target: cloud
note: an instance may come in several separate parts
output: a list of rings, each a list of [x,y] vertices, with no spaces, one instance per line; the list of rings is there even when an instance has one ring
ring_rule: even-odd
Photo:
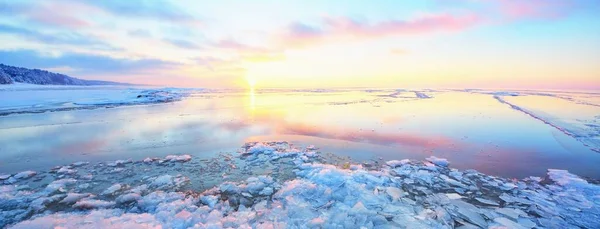
[[[114,15],[149,19],[167,21],[177,23],[184,23],[188,25],[194,25],[198,26],[202,24],[200,20],[189,14],[183,10],[167,1],[163,0],[105,0],[101,1],[93,0],[85,0],[86,3],[100,8]]]
[[[71,45],[92,46],[101,48],[106,49],[115,49],[115,48],[105,43],[91,37],[82,35],[77,33],[70,32],[48,33],[44,33],[15,26],[4,24],[0,24],[0,35],[5,34],[13,35],[21,37],[28,40],[33,41],[44,44],[57,45]]]
[[[104,16],[108,14],[113,16],[145,19],[159,21],[167,22],[179,25],[192,26],[198,26],[202,25],[202,21],[168,1],[164,0],[104,0],[100,1],[94,0],[69,0],[35,1],[26,1],[0,2],[0,12],[13,17],[18,16],[36,24],[47,25],[58,27],[73,28],[84,28],[92,26],[91,21],[88,21],[90,15],[99,16]]]
[[[285,46],[299,47],[334,41],[363,39],[403,35],[413,35],[440,32],[454,32],[464,30],[474,26],[481,22],[482,18],[474,14],[455,15],[449,14],[433,14],[420,17],[410,20],[390,20],[374,23],[370,23],[366,21],[361,21],[346,17],[330,18],[324,18],[319,27],[313,27],[302,23],[296,22],[292,23],[278,40]]]
[[[241,63],[239,60],[236,60],[217,58],[209,56],[203,56],[205,57],[200,57],[192,58],[192,61],[193,59],[195,65],[203,66],[214,72],[215,71],[240,67]]]
[[[600,1],[590,0],[434,0],[435,4],[444,8],[459,9],[464,10],[468,9],[473,12],[478,12],[481,16],[491,18],[502,21],[537,20],[554,20],[559,18],[566,17],[577,11],[587,10],[595,14],[600,8]]]
[[[66,69],[75,74],[81,74],[100,75],[108,73],[117,73],[121,74],[130,73],[139,73],[152,72],[157,69],[167,69],[177,67],[177,63],[168,62],[156,59],[135,59],[117,58],[106,56],[76,53],[64,53],[60,55],[45,55],[36,51],[30,50],[0,50],[0,63],[22,67],[33,68],[56,69]]]
[[[84,28],[92,26],[91,22],[87,21],[85,15],[89,15],[91,12],[95,11],[94,8],[90,7],[79,2],[50,1],[46,2],[37,2],[34,4],[30,2],[20,2],[15,1],[11,2],[0,3],[0,12],[11,15],[11,18],[20,18],[31,24],[36,25],[49,26],[59,28],[63,28],[61,27],[72,29]]]
[[[409,54],[409,51],[405,49],[397,48],[393,48],[391,49],[390,50],[390,54],[395,55],[405,55]]]
[[[217,42],[212,46],[222,49],[228,49],[235,50],[242,59],[246,61],[253,62],[261,62],[280,61],[286,59],[285,55],[282,50],[274,48],[270,48],[253,46],[247,45],[236,41],[232,39],[225,39]]]
[[[148,38],[152,37],[152,33],[151,35],[150,31],[141,29],[134,29],[136,30],[131,30],[127,32],[128,35],[133,37],[137,37]]]
[[[200,46],[190,41],[179,39],[175,39],[169,38],[167,39],[163,39],[163,41],[174,46],[184,49],[197,49],[201,48]]]
[[[576,1],[558,0],[529,0],[525,1],[519,0],[496,0],[500,11],[504,16],[510,19],[523,19],[527,18],[546,19],[555,19],[566,15],[575,7]]]

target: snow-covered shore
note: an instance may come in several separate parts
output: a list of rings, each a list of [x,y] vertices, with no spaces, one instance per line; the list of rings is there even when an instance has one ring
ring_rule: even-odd
[[[0,85],[0,97],[4,100],[0,105],[0,115],[6,115],[22,113],[35,113],[81,109],[90,109],[123,106],[128,105],[137,105],[170,102],[179,100],[188,94],[183,89],[165,88],[152,88],[121,86],[83,86],[61,85],[39,85],[16,83],[17,84]]]
[[[297,148],[285,142],[249,143],[236,153],[223,155],[213,160],[196,160],[188,155],[173,155],[162,158],[147,158],[141,161],[123,160],[95,164],[80,162],[65,166],[59,166],[47,172],[26,171],[8,175],[0,175],[0,226],[13,228],[60,227],[74,228],[83,227],[93,228],[106,227],[185,228],[189,227],[206,228],[287,228],[304,227],[331,228],[457,228],[570,228],[574,227],[595,228],[600,227],[600,187],[562,170],[549,170],[546,177],[532,177],[521,180],[508,179],[486,175],[473,170],[461,171],[450,167],[450,162],[441,158],[431,157],[424,161],[400,160],[377,164],[355,164],[334,160],[319,152],[314,147]]]

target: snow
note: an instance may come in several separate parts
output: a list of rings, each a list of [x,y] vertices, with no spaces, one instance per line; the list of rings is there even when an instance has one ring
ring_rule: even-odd
[[[80,109],[89,109],[106,108],[130,105],[141,105],[159,103],[164,103],[177,101],[188,95],[189,91],[185,89],[163,88],[149,88],[130,86],[74,86],[52,85],[10,84],[8,85],[0,85],[0,98],[4,99],[0,106],[0,115],[6,115],[22,113],[34,113],[71,110]]]
[[[173,228],[275,228],[279,227],[300,228],[311,226],[319,228],[575,228],[599,228],[600,224],[596,219],[600,216],[600,187],[564,170],[549,170],[546,178],[513,180],[486,175],[473,170],[462,171],[450,168],[447,160],[431,156],[424,161],[407,160],[389,161],[380,167],[334,165],[329,163],[313,150],[297,148],[281,142],[246,144],[240,152],[222,161],[227,165],[235,162],[241,171],[254,171],[239,177],[230,176],[233,180],[224,181],[220,176],[211,177],[205,173],[199,173],[198,167],[207,166],[199,163],[188,155],[165,158],[168,162],[176,158],[176,162],[191,161],[187,163],[173,163],[174,169],[151,160],[116,163],[125,171],[145,171],[130,179],[118,179],[119,183],[113,183],[112,167],[81,165],[78,169],[81,174],[94,174],[90,180],[84,180],[77,174],[63,174],[72,178],[58,179],[59,174],[52,174],[56,180],[41,188],[36,188],[31,180],[18,180],[16,184],[0,185],[0,227],[19,228],[44,227],[50,225],[54,227]],[[199,190],[192,181],[206,182],[212,179],[218,180],[214,186]],[[84,183],[93,184],[83,190],[77,187]],[[25,185],[32,185],[27,190],[17,188]],[[189,176],[200,176],[201,180],[192,180]],[[262,173],[258,168],[267,169]]]

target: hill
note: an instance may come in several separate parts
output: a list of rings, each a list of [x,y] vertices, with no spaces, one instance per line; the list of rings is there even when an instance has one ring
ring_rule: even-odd
[[[126,83],[113,82],[109,81],[89,80],[85,80],[72,77],[62,74],[50,72],[45,70],[35,69],[31,69],[0,64],[0,84],[26,83],[30,84],[49,85],[119,85],[130,85]]]

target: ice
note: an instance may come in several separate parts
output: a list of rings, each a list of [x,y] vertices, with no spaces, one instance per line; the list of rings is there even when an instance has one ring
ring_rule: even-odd
[[[443,158],[439,158],[434,156],[429,156],[431,157],[426,158],[426,160],[436,165],[441,166],[448,166],[449,164],[448,160]]]
[[[498,217],[500,218],[495,218],[494,221],[504,226],[509,228],[520,229],[524,229],[527,227],[522,226],[515,222],[509,219],[502,217]]]
[[[38,173],[34,171],[22,171],[24,172],[20,172],[14,175],[12,178],[17,179],[27,179],[32,177]]]
[[[122,214],[122,210],[116,209],[108,209],[104,210],[96,210],[92,211],[87,214],[65,213],[54,214],[38,217],[32,220],[23,222],[12,227],[16,229],[47,228],[50,224],[55,228],[139,228],[158,229],[162,228],[162,224],[151,214]]]
[[[114,206],[115,204],[114,202],[101,200],[89,199],[84,199],[76,202],[73,206],[74,208],[83,209],[91,209],[106,208],[110,208]]]
[[[88,193],[68,193],[66,197],[59,202],[61,203],[68,204],[72,204],[84,198],[86,198],[92,196],[92,194]]]
[[[600,134],[598,127],[598,114],[597,109],[600,105],[584,101],[583,97],[590,98],[597,98],[596,94],[581,93],[573,92],[545,92],[526,91],[517,93],[518,96],[507,96],[498,92],[493,96],[499,102],[507,105],[514,110],[521,112],[550,126],[582,143],[593,151],[600,152]],[[568,112],[570,111],[579,111],[577,112]]]
[[[180,175],[175,176],[169,175],[163,175],[161,176],[155,177],[150,184],[150,186],[156,189],[170,189],[178,187],[180,187],[190,181],[189,180],[189,179]]]
[[[584,180],[573,174],[571,174],[567,171],[565,170],[549,169],[547,174],[549,179],[553,181],[562,186],[587,186],[588,182]]]
[[[120,166],[130,163],[132,163],[132,160],[130,159],[126,160],[118,160],[113,162],[107,163],[107,166],[114,167]]]
[[[0,186],[0,227],[23,228],[50,225],[57,227],[101,227],[132,228],[145,227],[168,228],[268,228],[279,227],[302,228],[310,225],[319,228],[539,228],[547,227],[572,228],[599,228],[600,224],[596,219],[600,216],[600,187],[563,170],[548,170],[548,176],[541,180],[527,179],[516,181],[486,175],[472,170],[462,171],[449,168],[447,164],[434,164],[443,160],[429,158],[426,162],[406,160],[386,162],[382,167],[339,165],[330,164],[318,153],[311,151],[312,157],[305,156],[306,151],[280,143],[250,143],[240,153],[222,161],[227,164],[235,162],[241,171],[253,171],[242,176],[229,176],[230,181],[223,181],[221,170],[212,175],[199,168],[208,166],[190,158],[191,162],[162,165],[156,159],[118,164],[123,171],[145,171],[139,175],[126,179],[113,180],[112,167],[96,165],[82,165],[77,168],[79,174],[94,174],[88,181],[75,174],[70,178],[53,180],[39,189],[32,180],[21,180],[24,184]],[[216,180],[213,186],[200,188],[196,182],[205,182]],[[79,188],[84,183],[93,185],[83,189]],[[191,179],[187,176],[200,176],[199,180]],[[454,189],[461,189],[461,193],[453,193]],[[29,183],[28,188],[19,188]]]
[[[176,162],[186,162],[191,160],[192,158],[191,156],[186,154],[187,155],[169,155],[165,157],[165,161]]]
[[[498,206],[500,205],[496,202],[488,199],[482,198],[478,198],[480,197],[476,198],[475,199],[481,203],[489,205]]]
[[[5,180],[11,177],[11,175],[9,174],[1,174],[0,176],[0,180]]]
[[[121,204],[133,202],[139,200],[137,199],[141,199],[141,195],[137,193],[128,193],[130,194],[125,194],[121,196],[119,196],[116,200],[117,203]]]
[[[406,164],[410,162],[410,160],[406,159],[402,160],[395,160],[387,161],[386,164],[392,167],[396,167]]]
[[[77,172],[77,170],[72,169],[71,166],[64,166],[62,167],[58,170],[57,171],[58,174],[72,174]]]
[[[61,179],[53,181],[49,184],[46,186],[45,191],[49,193],[57,192],[66,192],[67,190],[66,191],[67,186],[75,184],[77,181],[76,179],[70,178],[64,178],[66,179]]]
[[[101,195],[113,195],[117,192],[121,190],[123,187],[123,185],[119,184],[115,184],[107,188],[103,193],[102,191]]]
[[[516,210],[511,208],[497,208],[496,211],[497,212],[501,214],[514,220],[514,219],[518,219],[520,215],[521,215],[519,211]]]
[[[385,189],[387,194],[395,201],[400,199],[404,194],[404,193],[401,189],[394,187],[388,187]]]
[[[462,197],[461,195],[454,193],[447,193],[446,196],[450,199],[461,199]]]
[[[89,164],[89,162],[84,162],[80,161],[82,162],[75,162],[71,164],[73,167],[78,167]]]
[[[4,100],[0,107],[0,115],[6,115],[22,113],[36,113],[52,111],[61,111],[81,109],[107,108],[112,107],[132,105],[140,105],[171,102],[179,100],[188,95],[188,89],[159,88],[149,89],[141,87],[109,86],[73,86],[51,85],[12,84],[0,86],[0,95]]]

